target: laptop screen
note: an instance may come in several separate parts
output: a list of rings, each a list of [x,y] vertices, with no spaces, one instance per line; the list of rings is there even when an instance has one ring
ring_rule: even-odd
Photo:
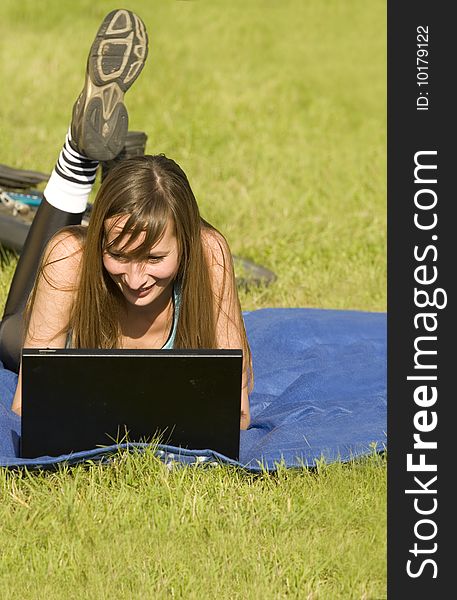
[[[199,450],[211,449],[238,461],[239,453],[242,350],[91,350],[69,349],[24,349],[22,355],[22,428],[21,457],[56,456],[126,442],[149,442],[153,439],[165,444]]]

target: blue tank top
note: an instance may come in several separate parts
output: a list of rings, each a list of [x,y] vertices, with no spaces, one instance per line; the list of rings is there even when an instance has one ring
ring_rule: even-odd
[[[179,283],[175,282],[173,289],[173,322],[171,330],[168,338],[162,349],[173,349],[176,335],[177,324],[179,316],[180,307],[181,301],[181,287]]]
[[[177,327],[177,323],[179,318],[180,307],[181,303],[181,286],[179,282],[175,282],[173,288],[173,321],[170,333],[168,339],[162,347],[162,349],[173,349],[175,340]],[[67,335],[65,346],[65,348],[72,348],[71,342],[72,332],[71,329]]]

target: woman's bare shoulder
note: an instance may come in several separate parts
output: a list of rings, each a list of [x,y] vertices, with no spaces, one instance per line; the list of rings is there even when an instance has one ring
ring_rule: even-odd
[[[81,255],[85,240],[85,227],[79,226],[71,226],[62,229],[51,238],[47,245],[45,253],[45,258],[50,261],[76,257]]]
[[[210,260],[210,264],[222,266],[226,267],[227,261],[231,262],[231,254],[229,246],[224,236],[216,229],[210,225],[204,222],[201,229],[201,236],[203,248],[207,256]]]
[[[70,281],[74,281],[78,275],[82,257],[82,252],[85,241],[85,227],[66,227],[54,235],[48,243],[44,253],[43,262],[43,273],[46,278]]]
[[[79,281],[84,235],[76,228],[65,228],[57,233],[49,242],[44,253],[42,265],[29,302],[27,332],[25,342],[29,347],[64,347],[68,328],[69,320]]]

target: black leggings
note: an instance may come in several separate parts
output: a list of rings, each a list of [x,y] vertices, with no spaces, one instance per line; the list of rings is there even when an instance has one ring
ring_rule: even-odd
[[[57,209],[43,199],[37,211],[29,231],[14,274],[0,325],[0,359],[6,369],[18,372],[20,363],[24,334],[24,325],[23,321],[24,311],[29,295],[33,287],[44,249],[51,238],[57,231],[66,226],[81,224],[83,213],[74,214]]]

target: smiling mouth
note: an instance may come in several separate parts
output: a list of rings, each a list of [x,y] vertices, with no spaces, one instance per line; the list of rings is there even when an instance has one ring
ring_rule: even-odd
[[[127,289],[129,293],[136,296],[145,294],[156,284],[152,283],[151,285],[137,289],[135,290],[129,287],[128,285],[124,284],[125,288]]]

